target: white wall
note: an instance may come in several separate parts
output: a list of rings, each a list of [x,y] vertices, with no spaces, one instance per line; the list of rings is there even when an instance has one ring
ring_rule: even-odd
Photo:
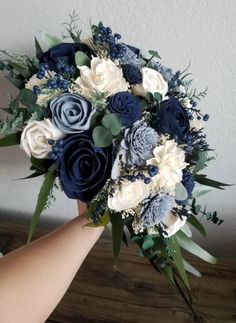
[[[140,1],[136,0],[104,0],[69,0],[65,1],[59,0],[1,0],[0,17],[0,48],[6,49],[12,52],[20,52],[30,54],[34,54],[34,46],[33,37],[40,31],[46,31],[51,34],[60,36],[62,29],[61,22],[67,21],[67,16],[75,8],[81,17],[80,23],[84,37],[89,31],[89,19],[95,23],[101,20],[123,36],[124,41],[145,49],[157,49],[163,58],[163,62],[175,70],[184,68],[191,60],[191,70],[195,80],[194,85],[197,89],[201,90],[208,86],[208,96],[202,103],[203,110],[211,115],[206,129],[211,146],[217,150],[218,158],[208,169],[209,177],[229,183],[236,183],[235,167],[236,161],[236,138],[235,134],[236,118],[235,90],[236,84],[236,47],[235,38],[236,22],[235,18],[236,10],[236,0],[230,0],[155,0]],[[17,148],[0,149],[0,213],[9,215],[15,213],[14,220],[19,220],[24,213],[31,216],[36,200],[41,180],[13,181],[13,179],[27,175],[29,166],[28,158]],[[213,244],[217,245],[217,253],[225,255],[225,251],[234,256],[233,244],[236,240],[236,216],[235,212],[236,204],[236,186],[224,191],[215,191],[209,194],[207,198],[209,209],[217,209],[226,222],[220,227],[208,223],[209,237],[207,242],[210,249],[216,249]],[[48,218],[66,220],[75,214],[75,201],[68,201],[62,194],[58,194],[58,199],[55,206],[48,212]],[[0,106],[3,107],[6,100],[6,92],[12,92],[12,87],[1,77],[0,88]]]

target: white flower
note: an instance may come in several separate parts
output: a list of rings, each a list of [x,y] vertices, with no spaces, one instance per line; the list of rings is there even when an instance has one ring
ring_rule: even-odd
[[[150,164],[158,166],[159,170],[158,174],[152,178],[155,186],[169,190],[174,190],[176,184],[182,180],[182,170],[186,167],[187,163],[185,163],[185,154],[183,150],[177,146],[177,143],[173,140],[166,140],[164,144],[156,147],[153,151],[154,158],[149,159],[146,164]]]
[[[200,120],[194,119],[196,120],[192,120],[188,121],[190,122],[190,127],[191,131],[193,129],[197,131],[201,130],[202,128],[203,130],[203,124],[201,120]]]
[[[135,182],[125,181],[121,186],[121,190],[117,189],[113,196],[108,198],[108,206],[109,208],[119,212],[120,211],[126,210],[137,206],[143,199],[148,197],[150,193],[151,186],[149,184],[145,184],[142,180],[136,180]]]
[[[141,70],[142,76],[142,83],[136,85],[132,87],[132,92],[136,95],[144,96],[149,92],[153,94],[156,92],[160,93],[162,96],[163,101],[168,91],[168,84],[164,79],[162,75],[157,71],[153,69],[145,67],[144,66]]]
[[[78,87],[79,92],[86,97],[89,97],[93,91],[98,91],[107,93],[107,97],[121,91],[127,91],[129,86],[123,76],[122,70],[113,62],[109,59],[102,59],[97,57],[93,57],[91,61],[91,68],[84,66],[78,67],[80,71],[80,75],[75,81]]]
[[[57,140],[65,136],[59,129],[55,127],[49,119],[46,119],[42,121],[33,121],[29,123],[24,129],[21,136],[21,140],[20,147],[25,151],[28,156],[33,156],[40,159],[47,158],[48,154],[51,150],[52,146],[47,143],[49,139]]]
[[[55,89],[52,91],[48,90],[47,89],[45,93],[43,92],[44,90],[38,96],[37,100],[37,104],[41,105],[42,106],[46,106],[49,101],[58,96],[63,92],[59,89]],[[47,84],[48,78],[44,77],[41,79],[37,79],[36,75],[37,74],[33,75],[25,85],[25,89],[26,88],[32,91],[34,86],[42,87],[42,86]],[[52,71],[50,74],[53,78],[54,77],[56,73]]]
[[[181,103],[183,106],[184,107],[188,109],[192,108],[191,100],[188,98],[186,97],[182,99],[181,102]]]
[[[166,236],[169,237],[173,235],[178,231],[185,225],[187,217],[183,216],[182,215],[182,220],[178,215],[174,215],[171,211],[162,221],[166,227],[163,227],[166,233]]]

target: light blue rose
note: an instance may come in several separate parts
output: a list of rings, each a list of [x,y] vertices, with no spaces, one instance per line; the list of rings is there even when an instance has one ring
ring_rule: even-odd
[[[52,112],[52,121],[55,126],[60,129],[63,133],[68,134],[80,133],[80,132],[88,130],[89,128],[92,115],[95,113],[95,109],[90,102],[81,95],[75,94],[66,93],[52,100],[50,104],[51,114]]]

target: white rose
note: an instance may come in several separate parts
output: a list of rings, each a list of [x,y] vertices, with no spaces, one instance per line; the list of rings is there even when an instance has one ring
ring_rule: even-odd
[[[28,156],[33,156],[40,159],[47,158],[48,153],[51,151],[52,147],[48,142],[49,139],[57,140],[65,136],[59,129],[55,127],[49,119],[46,119],[42,121],[33,121],[29,123],[24,129],[21,135],[20,147],[25,151]]]
[[[168,235],[165,235],[169,237],[173,235],[178,231],[185,225],[187,217],[183,216],[182,215],[182,220],[178,215],[174,215],[171,211],[162,221],[166,227],[164,227],[164,229],[167,234]]]
[[[52,91],[46,90],[48,91],[44,93],[44,89],[38,96],[37,100],[37,104],[41,105],[42,106],[46,106],[49,101],[58,96],[63,92],[59,89],[55,89]],[[39,88],[47,84],[48,78],[44,77],[41,79],[37,79],[36,75],[37,74],[33,75],[25,85],[25,89],[26,88],[32,91],[34,86],[38,86]],[[56,73],[52,71],[50,74],[53,78],[54,77]]]
[[[160,93],[162,96],[163,101],[168,91],[168,84],[164,79],[162,75],[157,71],[153,69],[145,67],[144,66],[141,70],[142,76],[142,83],[136,85],[132,87],[132,92],[136,95],[144,96],[149,92],[153,94],[156,92]]]
[[[93,91],[106,92],[108,96],[112,95],[118,92],[127,91],[129,86],[123,76],[122,70],[113,62],[109,59],[102,59],[97,57],[93,57],[91,61],[91,68],[84,66],[78,67],[80,71],[80,75],[75,81],[78,87],[79,92],[86,97],[89,97]]]
[[[151,187],[149,184],[145,184],[142,180],[137,180],[134,182],[127,181],[122,184],[121,189],[117,189],[113,196],[108,198],[108,206],[109,208],[119,212],[125,210],[135,207],[145,198],[149,197]]]
[[[188,121],[190,122],[190,129],[193,130],[193,129],[197,131],[201,130],[202,128],[203,130],[203,124],[201,120],[198,120],[194,119],[196,120],[192,120]]]
[[[166,140],[164,144],[156,147],[153,152],[154,158],[149,159],[146,164],[150,164],[158,166],[159,170],[158,174],[152,178],[154,183],[157,187],[162,188],[169,190],[174,190],[176,184],[182,180],[182,170],[188,165],[185,162],[185,154],[183,150],[177,146],[177,143],[173,140]]]

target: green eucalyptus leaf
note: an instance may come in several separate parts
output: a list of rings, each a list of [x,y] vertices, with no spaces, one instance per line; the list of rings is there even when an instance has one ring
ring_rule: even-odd
[[[153,239],[151,238],[146,240],[145,240],[142,245],[142,248],[144,251],[149,249],[153,247],[154,245],[155,244]]]
[[[148,53],[152,56],[157,57],[155,58],[161,59],[161,58],[158,52],[154,50],[149,50]]]
[[[106,147],[111,145],[113,140],[113,137],[110,131],[111,130],[109,130],[102,126],[98,126],[94,128],[92,135],[95,146],[100,147]]]
[[[8,75],[8,76],[5,77],[14,85],[14,86],[20,90],[24,88],[25,87],[25,83],[24,80],[23,80],[19,78],[12,77]]]
[[[109,129],[112,135],[115,136],[119,135],[122,126],[121,121],[118,115],[114,113],[110,113],[110,114],[105,115],[102,120],[102,125],[107,129]]]
[[[124,222],[120,214],[111,213],[110,216],[110,220],[112,225],[112,229],[113,247],[113,251],[115,264],[116,264],[120,251],[124,228]]]
[[[21,90],[18,96],[18,100],[24,105],[26,106],[36,104],[37,100],[37,96],[30,90],[26,88],[25,88]]]
[[[46,175],[43,183],[40,190],[37,202],[35,211],[33,217],[31,221],[29,230],[27,243],[29,243],[30,242],[32,238],[36,228],[41,214],[46,205],[49,196],[54,184],[56,176],[56,172],[53,168],[48,171]]]
[[[36,37],[35,38],[35,48],[36,56],[37,56],[43,53],[43,51]]]
[[[90,122],[90,127],[88,128],[93,129],[97,126],[101,124],[101,122],[103,115],[101,112],[96,111],[92,116]]]
[[[82,66],[86,66],[85,65],[89,67],[90,65],[90,60],[88,56],[83,52],[81,51],[77,51],[75,54],[75,62],[78,67]]]
[[[215,264],[217,263],[217,259],[210,254],[202,248],[196,243],[187,237],[183,232],[179,231],[178,231],[176,235],[176,238],[181,248],[185,249],[186,250],[196,256],[202,259],[207,262],[212,263],[210,264]]]
[[[49,48],[51,48],[57,45],[62,43],[62,39],[61,41],[59,38],[52,36],[47,33],[43,32],[41,32],[41,36],[42,40],[46,42],[48,44]]]
[[[30,78],[31,74],[32,74],[29,69],[26,68],[21,66],[22,65],[19,65],[15,62],[11,62],[11,64],[16,71],[20,73],[23,77],[27,79]]]
[[[208,235],[207,234],[207,233],[204,227],[198,219],[193,215],[190,216],[192,217],[189,217],[187,221],[204,236]]]
[[[22,131],[17,131],[19,132],[16,132],[12,134],[6,136],[0,139],[0,147],[9,146],[18,145],[20,144],[21,132]]]
[[[197,154],[197,161],[195,166],[193,172],[194,175],[200,171],[201,170],[205,168],[207,160],[207,153],[204,151],[198,151]]]
[[[153,95],[154,99],[158,102],[160,102],[158,103],[162,102],[163,98],[161,93],[157,92],[156,91]]]
[[[180,182],[176,184],[175,189],[175,199],[179,201],[185,201],[188,197],[188,193],[186,189],[182,183]]]
[[[196,198],[206,194],[212,191],[212,188],[208,187],[210,186],[203,185],[197,182],[195,182],[194,191],[193,189],[192,196],[194,198]]]

